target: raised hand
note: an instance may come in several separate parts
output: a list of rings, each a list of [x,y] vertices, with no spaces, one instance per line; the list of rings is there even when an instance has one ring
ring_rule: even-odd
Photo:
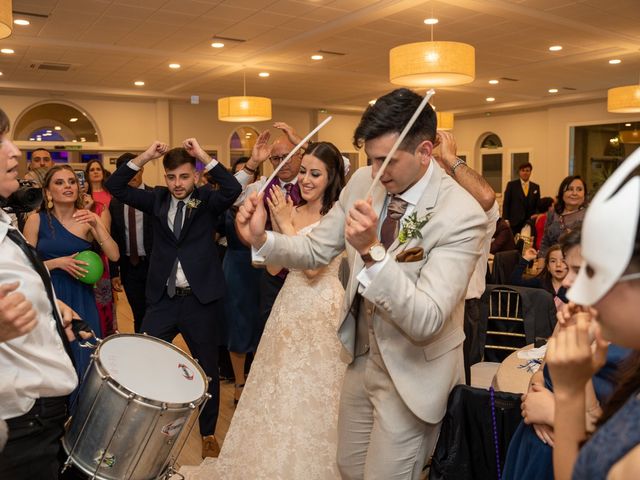
[[[525,249],[527,250],[522,255],[525,260],[530,261],[536,259],[538,253],[535,249],[530,247],[530,248]]]
[[[251,156],[249,161],[247,165],[251,168],[255,169],[267,159],[271,153],[272,148],[269,142],[271,135],[269,131],[265,129],[258,137],[252,149]]]
[[[210,162],[210,157],[199,144],[195,138],[189,138],[183,141],[183,146],[189,155],[193,156],[201,161],[206,164]]]
[[[286,135],[288,139],[293,145],[297,145],[303,139],[298,136],[295,132],[293,128],[284,122],[274,122],[273,127],[278,129],[282,131]]]
[[[73,214],[73,218],[74,218],[76,222],[83,224],[88,224],[91,228],[96,228],[98,223],[100,220],[97,214],[85,209],[78,210]]]
[[[0,342],[4,342],[24,335],[32,330],[37,324],[37,313],[31,304],[22,293],[16,291],[19,286],[19,282],[15,282],[10,284],[4,284],[0,285]]]
[[[292,222],[292,215],[294,206],[291,198],[284,195],[278,186],[273,186],[271,190],[271,194],[267,201],[271,215],[271,219],[275,221],[282,229],[283,224],[290,223]]]
[[[136,165],[141,166],[152,160],[160,157],[166,153],[169,149],[168,145],[159,141],[154,141],[145,151],[133,160]]]
[[[239,236],[247,243],[259,249],[263,245],[266,240],[265,226],[267,217],[263,201],[263,195],[255,192],[248,197],[240,207],[236,216],[236,230]]]
[[[455,138],[450,132],[439,130],[436,133],[434,144],[433,156],[441,167],[450,175],[452,175],[451,166],[457,161],[456,152],[457,148]]]

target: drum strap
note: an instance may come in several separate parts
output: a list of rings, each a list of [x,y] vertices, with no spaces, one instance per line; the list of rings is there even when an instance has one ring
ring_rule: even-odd
[[[10,239],[23,251],[42,280],[48,297],[51,304],[52,312],[55,322],[57,331],[60,337],[64,347],[74,366],[75,364],[69,341],[63,328],[63,324],[56,304],[50,277],[48,270],[37,254],[34,248],[28,244],[22,235],[16,230],[10,228],[7,233],[7,237]]]

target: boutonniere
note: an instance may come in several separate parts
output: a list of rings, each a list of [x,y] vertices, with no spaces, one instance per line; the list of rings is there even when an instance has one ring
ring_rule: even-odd
[[[192,198],[192,199],[189,200],[186,205],[187,209],[197,209],[201,202],[201,200]]]
[[[404,244],[408,240],[414,238],[422,238],[421,230],[428,222],[433,214],[427,214],[420,218],[417,217],[417,212],[414,212],[405,218],[402,222],[402,229],[401,227],[398,237],[399,244]]]

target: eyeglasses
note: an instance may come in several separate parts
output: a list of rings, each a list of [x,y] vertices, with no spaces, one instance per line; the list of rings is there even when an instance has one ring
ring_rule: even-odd
[[[290,152],[279,156],[277,155],[273,155],[269,157],[268,156],[269,160],[275,163],[279,163],[283,161],[290,153]],[[293,155],[296,156],[300,155],[298,156],[304,155],[305,151],[302,147]]]

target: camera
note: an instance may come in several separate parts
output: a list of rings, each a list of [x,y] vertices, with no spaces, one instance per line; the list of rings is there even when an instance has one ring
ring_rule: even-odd
[[[42,188],[35,186],[34,181],[21,179],[23,180],[18,180],[19,184],[19,188],[6,199],[2,199],[0,204],[1,208],[7,212],[16,214],[21,213],[26,213],[35,210],[41,205],[43,197]]]

